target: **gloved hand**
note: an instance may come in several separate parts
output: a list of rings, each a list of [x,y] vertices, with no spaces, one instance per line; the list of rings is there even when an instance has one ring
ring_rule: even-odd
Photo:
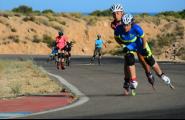
[[[123,53],[126,53],[130,50],[126,47],[123,48]]]
[[[148,56],[149,54],[148,50],[145,48],[143,50],[143,54],[144,56]]]

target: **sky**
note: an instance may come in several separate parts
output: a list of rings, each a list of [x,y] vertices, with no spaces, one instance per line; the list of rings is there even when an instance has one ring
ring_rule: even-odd
[[[140,12],[149,13],[156,13],[166,11],[180,11],[184,9],[185,9],[185,0],[0,0],[0,10],[4,10],[2,11],[8,10],[12,10],[12,9],[20,6],[21,5],[26,5],[30,7],[32,7],[33,10],[38,10],[42,11],[47,9],[51,9],[56,12],[73,12],[90,13],[96,10],[102,10],[109,9],[111,5],[115,3],[119,3],[122,4],[126,12],[131,12],[142,13]]]

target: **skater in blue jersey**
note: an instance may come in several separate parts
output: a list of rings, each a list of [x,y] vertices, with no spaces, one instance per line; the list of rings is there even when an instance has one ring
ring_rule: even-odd
[[[152,67],[156,74],[168,85],[172,88],[175,88],[171,85],[171,81],[169,77],[165,75],[156,61],[153,56],[150,48],[144,36],[144,32],[142,28],[137,24],[134,23],[134,19],[132,15],[130,14],[125,14],[122,18],[122,24],[116,27],[115,33],[114,33],[116,41],[119,41],[119,43],[122,47],[123,45],[123,52],[125,53],[124,58],[125,56],[125,64],[128,66],[127,69],[129,72],[131,78],[129,81],[125,81],[124,86],[125,90],[125,94],[128,94],[129,87],[132,89],[130,90],[134,90],[136,89],[138,84],[136,75],[135,62],[134,52],[138,52],[143,56],[145,61],[148,65]]]

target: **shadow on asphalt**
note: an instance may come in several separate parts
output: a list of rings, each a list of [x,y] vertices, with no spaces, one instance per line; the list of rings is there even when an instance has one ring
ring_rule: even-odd
[[[82,97],[88,96],[86,97],[92,98],[97,97],[95,98],[100,97],[131,97],[129,96],[134,97],[131,95],[126,96],[121,93],[116,93],[118,94],[87,94],[84,96],[83,95],[78,97]],[[150,94],[154,94],[151,92],[144,92],[140,93],[138,92],[136,96],[140,96]]]

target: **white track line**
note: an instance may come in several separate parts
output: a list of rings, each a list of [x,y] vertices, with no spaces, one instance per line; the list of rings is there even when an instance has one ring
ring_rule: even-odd
[[[87,102],[89,99],[87,96],[80,91],[74,86],[68,82],[63,78],[62,77],[48,72],[42,68],[41,69],[46,72],[50,75],[57,78],[62,84],[66,86],[78,97],[79,97],[77,101],[66,106],[59,108],[46,111],[35,113],[29,115],[19,116],[16,117],[24,117],[36,115],[45,114],[47,113],[59,111],[75,107],[83,104]]]

